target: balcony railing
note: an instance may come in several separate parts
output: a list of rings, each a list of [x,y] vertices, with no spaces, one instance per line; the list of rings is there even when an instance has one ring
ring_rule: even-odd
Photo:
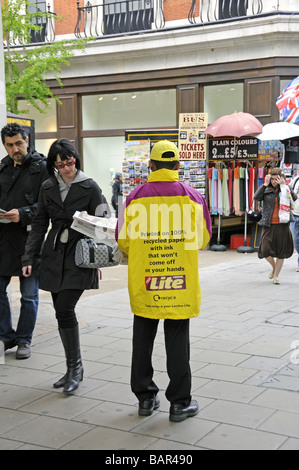
[[[153,29],[160,29],[165,26],[165,22],[163,10],[163,0],[105,0],[100,4],[93,5],[88,0],[85,7],[79,7],[79,1],[77,1],[78,18],[75,33],[76,37],[86,37],[93,36],[98,37],[104,35],[119,34],[138,31],[144,31]]]
[[[46,1],[42,1],[35,4],[30,4],[28,8],[28,13],[33,15],[31,19],[31,24],[39,27],[36,29],[31,29],[28,35],[24,34],[19,34],[15,33],[8,36],[10,37],[4,40],[4,46],[7,46],[7,40],[10,46],[21,46],[30,44],[45,43],[47,42],[52,43],[55,39],[55,24],[54,26],[55,13],[50,12],[50,5],[46,6]],[[38,14],[34,16],[35,13]]]
[[[162,0],[85,0],[85,6],[81,7],[79,1],[73,0],[77,5],[77,21],[74,33],[75,37],[80,38],[94,37],[99,38],[106,36],[155,31],[165,29],[174,29],[184,27],[201,26],[239,20],[246,20],[257,17],[278,14],[286,14],[299,15],[298,0],[189,0],[182,18],[177,14],[174,1],[171,6]],[[55,41],[55,14],[50,11],[50,5],[46,6],[46,0],[36,3],[38,11],[47,13],[47,17],[40,17],[31,21],[41,27],[39,32],[32,30],[29,39],[14,37],[9,39],[11,46],[49,42]]]
[[[203,25],[225,21],[227,22],[238,19],[247,19],[261,15],[276,14],[280,12],[290,12],[299,14],[299,7],[293,12],[292,0],[190,0],[190,4],[186,10],[184,18],[174,18],[178,20],[173,23],[169,20],[168,15],[172,20],[175,15],[174,6],[169,6],[161,0],[100,0],[96,5],[96,0],[86,1],[85,7],[80,7],[77,0],[78,21],[74,33],[79,38],[92,36],[97,37],[115,34],[125,34],[137,32],[159,30],[164,28],[179,27],[180,19],[182,25]]]

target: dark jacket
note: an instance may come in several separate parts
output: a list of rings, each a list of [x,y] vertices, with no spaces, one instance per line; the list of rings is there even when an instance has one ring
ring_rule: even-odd
[[[112,192],[113,190],[111,202],[114,208],[115,208],[115,204],[117,204],[119,203],[119,199],[122,195],[123,194],[122,189],[122,182],[118,179],[120,178],[116,177],[115,181],[112,187]]]
[[[43,183],[40,194],[37,213],[32,225],[32,230],[28,238],[23,259],[23,266],[32,265],[33,258],[38,254],[45,234],[51,220],[51,228],[47,236],[42,252],[39,285],[41,289],[55,293],[65,289],[78,289],[82,290],[94,288],[98,288],[98,271],[94,269],[86,269],[75,267],[75,250],[78,240],[84,237],[84,235],[70,228],[73,221],[73,216],[76,211],[86,211],[92,215],[97,215],[96,210],[100,204],[107,203],[100,188],[91,178],[72,184],[63,203],[62,201],[58,183],[55,177],[51,177]],[[68,239],[64,244],[61,238],[61,233],[68,228]]]
[[[254,199],[258,201],[263,201],[262,217],[258,224],[262,226],[269,227],[271,226],[271,220],[273,213],[275,205],[275,198],[276,196],[274,191],[270,188],[262,184],[258,189],[254,195]],[[296,201],[297,197],[294,191],[290,189],[293,200]],[[294,218],[291,210],[290,215],[290,222],[294,222]],[[279,203],[279,191],[277,195]]]
[[[18,209],[20,216],[20,222],[16,223],[0,223],[0,275],[5,276],[22,276],[22,271],[21,258],[24,252],[26,242],[32,221],[37,209],[38,194],[42,183],[49,177],[46,168],[46,158],[30,148],[28,154],[23,161],[22,165],[18,165],[14,168],[14,161],[8,156],[3,158],[0,165],[0,208],[8,211],[12,209]]]

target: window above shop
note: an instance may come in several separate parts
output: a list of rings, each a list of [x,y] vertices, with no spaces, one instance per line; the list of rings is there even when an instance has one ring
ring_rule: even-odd
[[[176,89],[167,89],[165,90],[136,91],[121,93],[91,95],[82,97],[82,114],[83,130],[127,129],[154,128],[159,127],[176,126]]]

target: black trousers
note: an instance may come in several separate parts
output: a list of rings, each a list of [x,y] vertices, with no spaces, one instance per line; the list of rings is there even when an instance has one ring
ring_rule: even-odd
[[[75,307],[81,296],[84,291],[75,289],[67,289],[69,290],[64,290],[57,293],[51,293],[57,321],[60,328],[73,328],[78,324],[75,312]]]
[[[191,380],[190,357],[189,318],[186,320],[164,320],[164,333],[167,363],[166,361],[167,372],[170,380],[165,393],[166,397],[170,403],[180,403],[187,406],[191,400]],[[132,368],[131,369],[131,389],[139,401],[154,397],[158,393],[159,389],[153,380],[154,370],[152,364],[152,356],[153,348],[159,322],[159,320],[144,318],[134,314],[133,335]]]

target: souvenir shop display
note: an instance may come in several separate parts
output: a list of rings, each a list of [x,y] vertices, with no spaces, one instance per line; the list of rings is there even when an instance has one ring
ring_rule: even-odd
[[[184,161],[180,161],[179,176],[179,181],[180,181],[192,187],[205,197],[206,191],[206,161],[194,160],[186,160]]]
[[[124,199],[138,186],[147,182],[149,173],[150,142],[148,139],[144,141],[125,141],[125,157],[122,164],[122,178],[123,180],[122,185]]]
[[[217,242],[209,248],[213,251],[224,251],[228,249],[221,241],[221,228],[231,231],[242,224],[244,231],[243,235],[235,234],[231,236],[231,246],[236,246],[238,252],[243,253],[255,251],[250,245],[253,238],[253,232],[250,238],[247,233],[249,221],[257,227],[258,216],[261,208],[257,202],[253,200],[253,196],[258,187],[264,182],[265,177],[273,167],[281,166],[287,177],[287,184],[292,179],[295,165],[289,165],[283,161],[284,147],[282,141],[265,141],[256,137],[246,136],[241,138],[227,137],[217,137],[209,138],[208,160],[181,158],[179,170],[179,181],[191,186],[205,197],[211,214],[218,224]],[[149,135],[143,140],[126,140],[125,145],[125,156],[122,164],[123,186],[123,193],[124,199],[138,186],[147,182],[149,174],[149,163],[151,147],[157,139],[166,137],[159,134]],[[238,246],[234,241],[242,239],[243,246]],[[135,132],[130,131],[131,135],[139,135]],[[172,141],[174,136],[170,136]]]
[[[126,141],[125,146],[125,157],[122,163],[123,191],[124,199],[138,186],[147,182],[149,174],[150,140],[145,141]],[[180,167],[178,171],[180,181],[192,187],[205,197],[206,191],[206,161],[196,160],[184,160],[180,162]]]
[[[218,215],[218,232],[217,245],[212,245],[211,250],[216,251],[224,251],[224,245],[220,245],[220,236],[221,216],[230,216],[232,215],[241,216],[245,214],[244,239],[244,246],[247,252],[251,251],[251,248],[247,246],[247,212],[252,209],[252,203],[254,191],[254,184],[256,175],[256,171],[252,166],[248,169],[248,162],[235,162],[221,163],[218,168],[216,166],[208,169],[209,205],[210,211],[212,215]]]

